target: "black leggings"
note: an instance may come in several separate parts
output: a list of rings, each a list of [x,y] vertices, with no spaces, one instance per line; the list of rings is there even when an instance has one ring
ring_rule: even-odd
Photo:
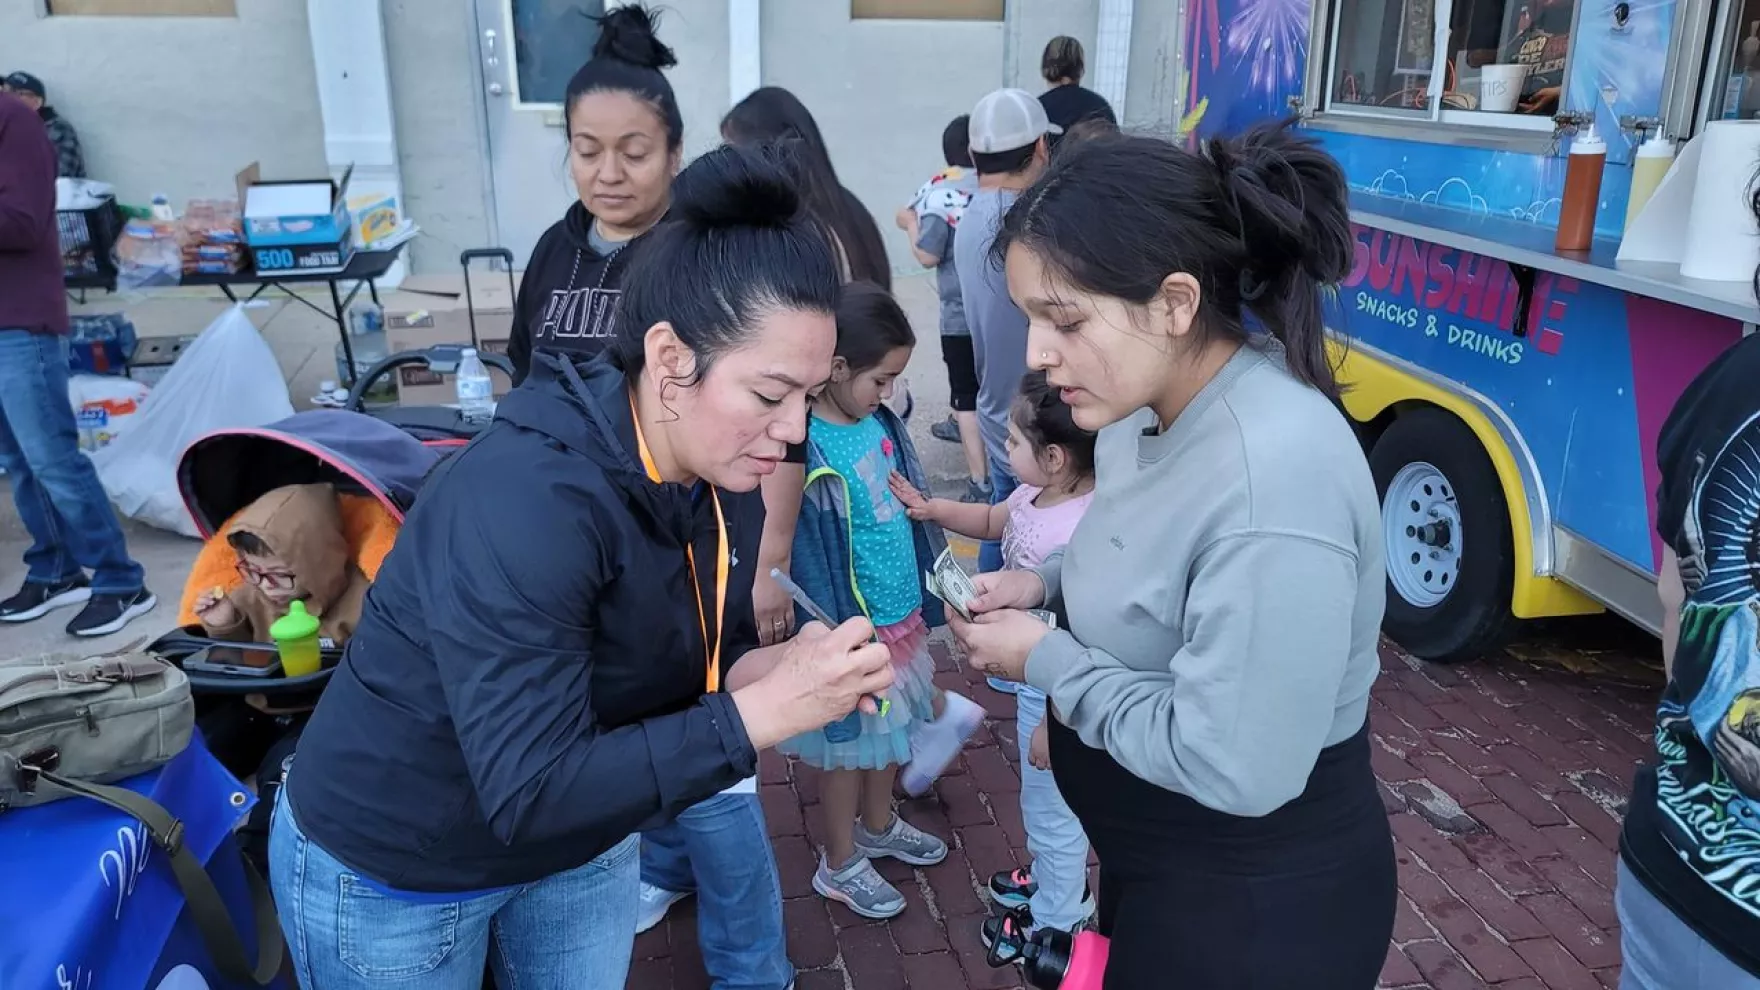
[[[1304,794],[1270,815],[1252,820],[1223,814],[1136,778],[1103,752],[1086,747],[1073,732],[1052,720],[1048,732],[1057,783],[1085,828],[1101,863],[1099,931],[1111,940],[1105,990],[1155,990],[1168,986],[1211,990],[1374,990],[1385,956],[1393,924],[1397,884],[1390,831],[1369,767],[1367,731],[1322,752]]]

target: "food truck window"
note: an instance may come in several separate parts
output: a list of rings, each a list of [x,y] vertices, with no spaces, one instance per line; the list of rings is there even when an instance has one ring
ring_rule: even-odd
[[[1577,0],[1333,0],[1329,61],[1320,110],[1336,114],[1429,121],[1472,127],[1552,131],[1566,79]]]
[[[1760,119],[1760,0],[1734,0],[1738,10],[1733,12],[1734,22],[1728,31],[1721,61],[1713,72],[1710,119]]]

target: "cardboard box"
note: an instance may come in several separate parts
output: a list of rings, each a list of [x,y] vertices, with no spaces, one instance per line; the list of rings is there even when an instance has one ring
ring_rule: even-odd
[[[365,194],[349,197],[347,203],[351,224],[351,234],[356,248],[362,250],[372,250],[377,242],[397,233],[401,224],[396,197],[388,194]]]
[[[151,387],[156,387],[185,349],[198,338],[198,334],[142,338],[137,343],[134,355],[128,364],[127,373],[129,378]]]
[[[387,300],[385,321],[388,352],[394,353],[446,344],[470,346],[472,338],[462,275],[445,276],[411,276],[402,283],[398,295]],[[512,324],[514,298],[504,274],[473,274],[471,286],[474,299],[479,350],[484,353],[505,354]],[[399,403],[406,406],[447,405],[456,403],[455,383],[446,377],[417,368],[402,368],[396,372]],[[490,369],[497,398],[511,389],[511,380],[499,370]]]
[[[258,274],[293,272],[322,273],[339,271],[347,266],[354,250],[352,225],[346,199],[348,184],[352,176],[352,166],[345,170],[340,182],[326,179],[263,181],[258,177],[255,163],[238,175],[243,207],[244,235]]]

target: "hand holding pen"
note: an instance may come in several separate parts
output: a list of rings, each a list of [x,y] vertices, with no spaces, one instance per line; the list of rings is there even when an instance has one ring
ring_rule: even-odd
[[[806,594],[807,593],[785,573],[777,568],[772,568],[770,575],[771,579],[787,592],[793,600],[815,620],[824,625],[827,630],[836,629],[841,625]],[[890,700],[870,695],[865,700],[871,701],[875,709],[874,713],[884,716],[890,712]],[[879,642],[876,634],[874,641]]]

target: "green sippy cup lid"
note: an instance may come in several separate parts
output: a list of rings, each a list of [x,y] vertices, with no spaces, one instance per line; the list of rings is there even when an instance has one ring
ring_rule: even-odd
[[[320,626],[319,620],[309,614],[303,601],[295,600],[290,604],[288,613],[270,626],[270,637],[278,642],[298,640],[314,636],[318,633]]]

